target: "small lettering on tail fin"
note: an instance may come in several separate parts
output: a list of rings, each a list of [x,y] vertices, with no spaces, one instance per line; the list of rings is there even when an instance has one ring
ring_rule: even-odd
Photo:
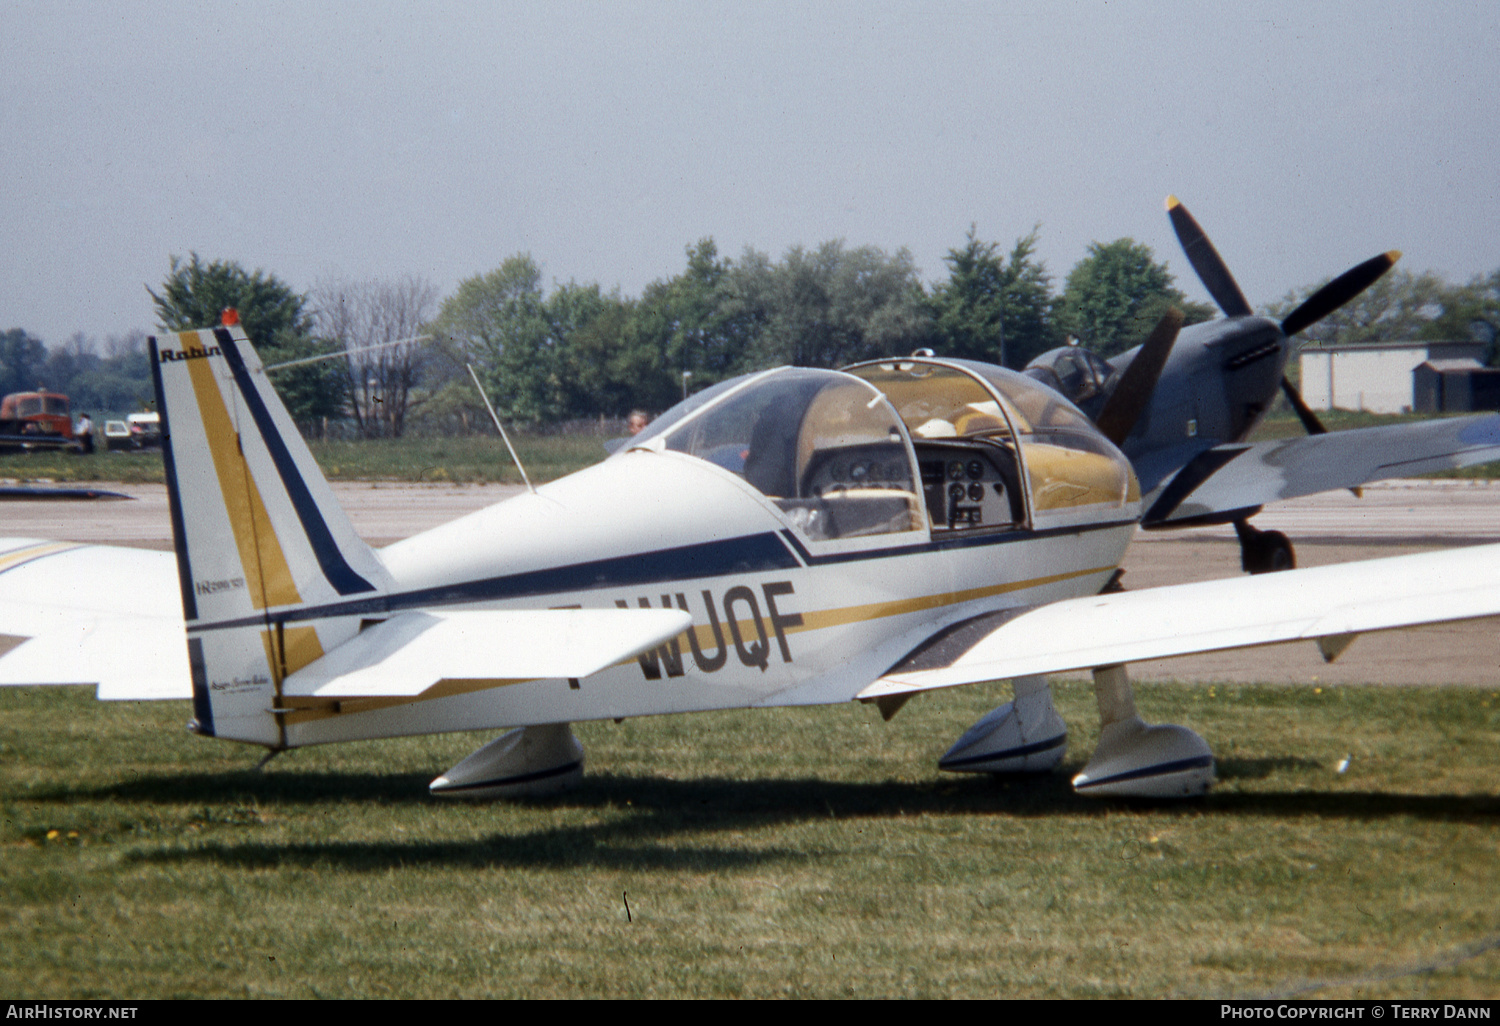
[[[279,716],[282,679],[358,632],[360,618],[381,611],[390,578],[379,558],[354,532],[240,326],[183,332],[151,339],[150,352],[164,439],[164,456],[184,613],[190,640],[198,730],[281,748],[287,742]]]

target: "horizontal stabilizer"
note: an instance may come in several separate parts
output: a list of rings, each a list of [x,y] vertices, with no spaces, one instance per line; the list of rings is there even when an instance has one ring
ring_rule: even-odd
[[[1246,510],[1273,502],[1399,477],[1408,477],[1500,459],[1500,416],[1491,414],[1343,431],[1242,445],[1225,445],[1203,453],[1181,470],[1150,505],[1145,520],[1147,526],[1164,525],[1178,520],[1211,519],[1214,514]]]
[[[96,684],[100,700],[190,699],[191,683],[175,561],[171,552],[11,538],[0,540],[0,686]]]
[[[154,700],[191,698],[191,685],[184,632],[180,622],[173,624],[156,619],[124,617],[107,620],[73,619],[25,641],[0,657],[0,686],[25,686],[95,684],[99,700]],[[0,618],[6,615],[0,606]]]
[[[1500,615],[1500,544],[1066,600],[1028,610],[996,614],[941,632],[857,696],[864,699],[1025,675],[1066,672],[1152,659]]]
[[[372,627],[287,678],[282,691],[286,698],[415,697],[441,681],[583,678],[668,641],[690,627],[692,617],[684,611],[665,609],[632,610],[564,609],[403,613]]]

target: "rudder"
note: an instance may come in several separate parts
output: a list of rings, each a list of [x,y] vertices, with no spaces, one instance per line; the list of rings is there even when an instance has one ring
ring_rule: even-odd
[[[193,679],[196,728],[202,733],[279,747],[287,745],[280,715],[282,679],[358,633],[362,618],[382,614],[390,577],[378,557],[354,532],[240,326],[175,333],[150,340],[150,355],[163,431],[164,459]]]

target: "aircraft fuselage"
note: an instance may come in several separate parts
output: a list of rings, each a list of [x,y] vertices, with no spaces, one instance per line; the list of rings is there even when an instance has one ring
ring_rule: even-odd
[[[1064,528],[934,533],[931,529],[829,542],[798,534],[775,504],[731,472],[681,453],[633,451],[381,551],[396,584],[384,601],[388,611],[461,605],[476,608],[632,608],[673,606],[692,614],[693,629],[674,641],[582,681],[532,680],[362,709],[359,702],[286,716],[289,746],[360,738],[575,721],[738,707],[846,702],[940,626],[991,611],[1099,592],[1116,570],[1135,527],[1129,511]]]

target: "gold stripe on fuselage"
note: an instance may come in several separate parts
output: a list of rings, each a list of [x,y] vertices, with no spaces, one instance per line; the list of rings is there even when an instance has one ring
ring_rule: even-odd
[[[1112,571],[1114,567],[1098,567],[1043,576],[1022,581],[980,587],[926,596],[861,605],[802,614],[803,622],[800,626],[787,627],[787,633],[820,629],[964,603],[975,600],[1052,584],[1100,573]],[[753,626],[748,620],[741,624],[742,631]]]
[[[1071,571],[1012,582],[898,600],[801,613],[802,624],[785,626],[786,634],[823,629],[938,608],[1112,571],[1114,566]],[[286,705],[296,711],[286,712],[284,722],[289,725],[312,720],[414,703],[507,686],[539,678],[482,680],[443,680],[414,697],[361,697],[334,699],[310,697],[285,699]],[[700,648],[712,647],[715,642],[710,625],[696,625],[689,630],[696,632]],[[741,637],[755,637],[757,628],[754,620],[735,621]],[[665,644],[688,644],[686,631]],[[634,661],[633,657],[615,665],[624,667]]]
[[[39,558],[49,555],[83,546],[79,543],[63,542],[48,542],[36,545],[29,546],[0,555],[0,573]]]
[[[254,609],[297,604],[302,601],[260,493],[239,444],[239,433],[226,407],[209,359],[194,359],[185,362],[198,405],[200,416]],[[178,334],[184,350],[200,344],[196,331]]]

